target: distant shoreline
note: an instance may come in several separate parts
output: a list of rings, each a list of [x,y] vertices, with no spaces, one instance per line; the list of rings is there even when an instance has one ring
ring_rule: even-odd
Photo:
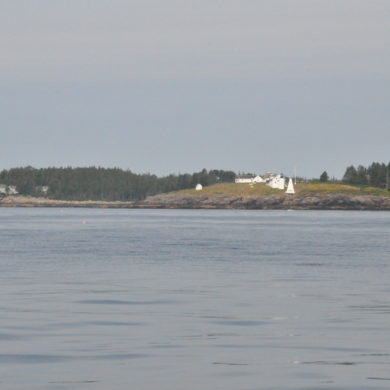
[[[39,197],[21,196],[18,195],[14,196],[8,196],[0,200],[0,207],[24,207],[28,208],[41,207],[65,208],[69,207],[78,208],[135,208],[135,202],[128,202],[106,201],[91,201],[93,200],[83,201],[57,200]]]
[[[20,196],[10,196],[0,199],[0,207],[19,207],[34,208],[38,207],[55,208],[80,208],[123,209],[221,209],[256,210],[285,210],[289,209],[296,210],[367,210],[390,211],[390,197],[372,195],[344,194],[340,193],[324,194],[296,195],[292,196],[286,195],[248,196],[239,196],[224,194],[202,195],[204,194],[194,195],[179,192],[155,195],[142,201],[131,201],[127,202],[113,201],[76,201],[58,200]]]

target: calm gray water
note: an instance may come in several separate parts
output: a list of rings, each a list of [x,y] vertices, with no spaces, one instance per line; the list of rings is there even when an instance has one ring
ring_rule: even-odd
[[[390,213],[380,212],[119,210],[63,209],[0,209],[0,389],[90,389],[183,390],[390,389]]]

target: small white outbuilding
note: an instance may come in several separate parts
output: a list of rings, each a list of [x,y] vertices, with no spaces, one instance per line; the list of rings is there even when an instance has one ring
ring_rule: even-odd
[[[195,188],[196,191],[199,191],[203,189],[203,186],[199,183],[198,183]]]

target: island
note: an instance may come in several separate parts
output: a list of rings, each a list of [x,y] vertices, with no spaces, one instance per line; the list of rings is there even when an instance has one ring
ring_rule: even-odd
[[[270,210],[274,209],[283,210],[390,210],[390,191],[373,187],[361,187],[343,184],[327,183],[299,183],[295,185],[295,194],[288,194],[278,189],[272,188],[262,183],[249,184],[222,183],[204,187],[200,190],[193,189],[168,192],[146,197],[146,199],[137,201],[104,201],[88,200],[84,201],[51,199],[44,197],[36,197],[17,195],[9,195],[0,199],[0,207],[78,207],[101,208],[134,208],[179,209],[221,209]]]

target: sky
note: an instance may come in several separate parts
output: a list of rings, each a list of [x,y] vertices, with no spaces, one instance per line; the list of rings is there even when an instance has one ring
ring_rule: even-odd
[[[149,172],[160,175],[198,171],[202,169],[225,169],[240,172],[282,172],[290,176],[296,167],[298,176],[318,177],[325,169],[330,176],[341,178],[347,166],[390,161],[390,0],[55,0],[0,0],[0,169],[22,166],[89,166],[118,167],[140,173]]]

